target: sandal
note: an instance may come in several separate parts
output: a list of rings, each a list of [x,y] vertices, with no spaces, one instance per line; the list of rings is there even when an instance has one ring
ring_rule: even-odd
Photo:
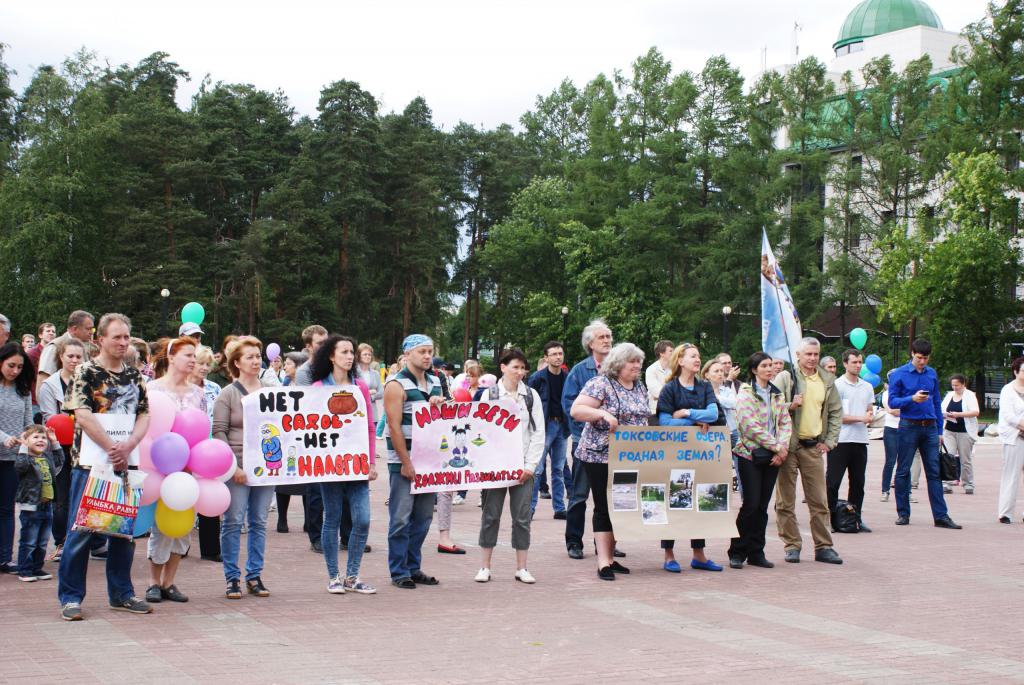
[[[448,546],[437,544],[437,552],[447,554],[454,554],[459,555],[466,554],[466,550],[462,548],[455,544]]]
[[[411,578],[405,577],[401,577],[392,580],[392,584],[396,587],[403,589],[415,589],[416,585]]]
[[[226,599],[242,599],[242,594],[239,579],[232,579],[227,582],[227,587],[225,593]]]
[[[261,578],[258,576],[245,582],[249,593],[250,594],[260,597],[267,597],[270,595],[270,591],[263,585]]]
[[[436,578],[429,576],[418,570],[411,575],[411,580],[418,585],[427,585],[431,586],[440,584]]]

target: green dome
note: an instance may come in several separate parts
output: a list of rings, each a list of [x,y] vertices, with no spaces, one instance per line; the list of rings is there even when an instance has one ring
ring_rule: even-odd
[[[864,0],[849,13],[841,28],[837,41],[833,46],[834,50],[850,44],[860,42],[867,38],[919,25],[942,29],[941,21],[935,12],[926,4],[920,0]]]

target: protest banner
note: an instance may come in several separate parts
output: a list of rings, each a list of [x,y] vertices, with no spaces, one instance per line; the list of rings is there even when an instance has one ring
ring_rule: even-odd
[[[356,386],[323,386],[298,388],[280,387],[264,388],[243,398],[243,469],[249,486],[281,485],[331,481],[367,480],[370,473],[367,407],[363,396]]]
[[[732,458],[729,435],[725,427],[712,426],[705,434],[698,427],[633,426],[620,428],[611,434],[609,449],[608,503],[615,535],[617,540],[645,540],[707,538],[730,538],[737,535],[735,524],[737,510],[731,502]]]
[[[93,416],[110,439],[115,443],[128,441],[134,429],[136,418],[135,414],[93,413]],[[83,429],[79,455],[79,465],[83,467],[88,466],[102,466],[109,463],[109,457],[105,449],[101,448]],[[138,466],[140,457],[138,447],[129,452],[128,461],[129,466]]]
[[[495,488],[516,485],[523,472],[523,441],[520,411],[513,402],[503,399],[497,402],[471,402],[424,406],[413,412],[411,460],[417,475],[410,488],[413,494],[435,492]]]

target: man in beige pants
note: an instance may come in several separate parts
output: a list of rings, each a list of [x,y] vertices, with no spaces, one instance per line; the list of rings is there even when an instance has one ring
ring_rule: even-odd
[[[810,515],[811,532],[815,547],[815,561],[841,565],[842,560],[833,548],[825,478],[825,456],[837,444],[842,418],[842,403],[834,384],[836,377],[819,367],[820,345],[815,338],[803,338],[796,349],[797,365],[793,371],[782,371],[772,381],[790,401],[790,410],[793,416],[793,429],[788,458],[780,468],[776,489],[776,513],[778,533],[785,545],[785,562],[799,563],[802,540],[795,514],[796,480],[799,472]]]

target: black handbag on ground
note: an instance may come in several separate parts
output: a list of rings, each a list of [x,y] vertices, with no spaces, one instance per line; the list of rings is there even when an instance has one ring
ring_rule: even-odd
[[[860,528],[859,521],[859,517],[855,506],[844,500],[838,500],[831,513],[831,522],[833,530],[840,533],[858,533]]]
[[[948,452],[940,440],[939,455],[939,475],[941,481],[954,481],[958,480],[958,469],[957,458]]]

